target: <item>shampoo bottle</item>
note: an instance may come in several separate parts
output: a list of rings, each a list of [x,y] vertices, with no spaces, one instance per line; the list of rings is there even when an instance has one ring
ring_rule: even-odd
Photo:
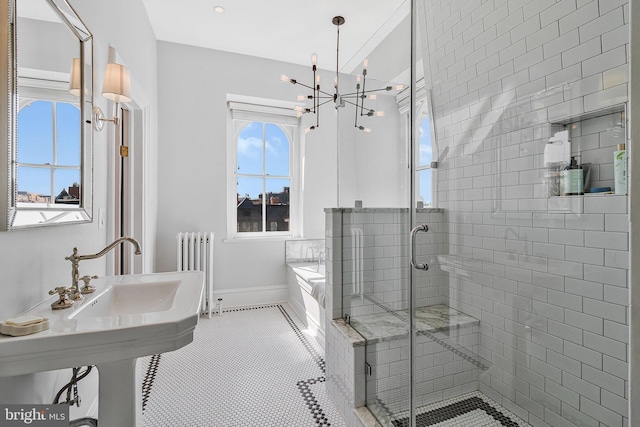
[[[620,194],[622,195],[627,194],[627,173],[626,148],[625,144],[618,144],[617,149],[614,153],[614,186],[615,194]]]
[[[571,157],[571,161],[569,165],[563,171],[562,177],[563,191],[563,195],[578,195],[583,194],[583,169],[578,165],[575,157]]]

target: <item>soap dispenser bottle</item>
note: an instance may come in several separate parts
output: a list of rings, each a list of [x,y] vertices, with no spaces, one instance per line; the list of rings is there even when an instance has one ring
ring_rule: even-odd
[[[617,151],[614,152],[614,189],[615,194],[622,195],[627,194],[627,171],[626,148],[625,144],[617,144]]]
[[[570,164],[563,171],[562,177],[563,187],[563,195],[579,195],[583,194],[583,171],[582,167],[577,164],[576,157],[572,155]]]

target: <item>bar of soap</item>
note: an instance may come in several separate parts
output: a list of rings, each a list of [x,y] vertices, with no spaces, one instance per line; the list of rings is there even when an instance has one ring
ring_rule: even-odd
[[[43,322],[45,319],[44,317],[33,315],[24,316],[8,319],[3,322],[7,325],[14,326],[26,326],[35,324]]]

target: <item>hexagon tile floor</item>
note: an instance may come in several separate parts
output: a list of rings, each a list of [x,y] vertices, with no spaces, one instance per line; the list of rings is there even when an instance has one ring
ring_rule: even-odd
[[[286,303],[248,308],[226,310],[223,315],[201,320],[196,329],[194,340],[191,344],[173,352],[141,358],[143,413],[144,427],[296,427],[329,426],[344,427],[345,423],[326,394],[324,385],[325,373],[323,351],[313,338],[305,334],[300,322],[288,313]],[[478,391],[417,409],[417,427],[531,427]],[[404,427],[408,425],[408,416],[397,413],[392,422],[392,427]]]
[[[143,410],[144,425],[148,427],[236,427],[255,426],[268,427],[345,426],[344,422],[326,394],[324,386],[325,374],[323,352],[313,337],[307,336],[298,322],[289,315],[287,305],[283,304],[241,309],[232,309],[210,319],[202,318],[197,326],[193,343],[178,350],[141,359]]]
[[[449,399],[417,409],[416,422],[416,427],[532,427],[497,403],[480,392],[476,391],[464,395]],[[392,422],[393,427],[408,427],[410,418],[406,415],[396,417]]]

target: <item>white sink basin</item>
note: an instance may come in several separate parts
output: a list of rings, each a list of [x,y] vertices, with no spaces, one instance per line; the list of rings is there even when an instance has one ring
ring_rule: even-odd
[[[50,322],[50,329],[39,333],[20,337],[0,336],[0,376],[10,376],[61,368],[79,366],[148,355],[179,348],[192,340],[192,332],[198,322],[198,313],[204,280],[201,272],[174,272],[139,275],[113,276],[92,280],[97,292],[86,295],[84,300],[75,302],[72,308],[53,311],[50,306],[57,296],[48,299],[25,313],[47,317]]]
[[[191,342],[198,319],[198,315],[205,277],[201,272],[173,272],[140,275],[114,276],[94,280],[90,283],[98,289],[68,309],[52,310],[50,305],[58,296],[52,297],[23,314],[43,316],[49,319],[50,328],[44,332],[18,337],[0,336],[0,376],[10,376],[57,369],[89,365],[97,365],[99,372],[100,395],[99,399],[101,426],[138,425],[137,421],[141,407],[135,381],[135,362],[138,357],[175,350]],[[128,413],[125,406],[132,406]]]
[[[90,303],[81,305],[69,315],[67,319],[83,319],[101,317],[110,317],[116,319],[121,325],[124,321],[131,323],[143,318],[147,314],[167,311],[172,308],[181,280],[169,280],[145,283],[115,283],[104,290]]]

